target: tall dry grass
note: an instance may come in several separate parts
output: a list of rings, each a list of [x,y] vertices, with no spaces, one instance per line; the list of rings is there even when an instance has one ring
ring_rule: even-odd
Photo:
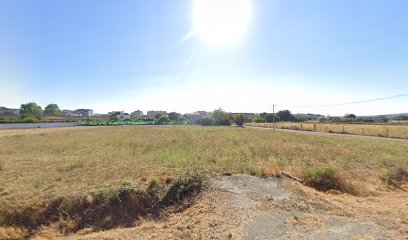
[[[297,123],[283,122],[279,122],[275,124],[275,128],[283,129],[287,129],[308,131],[325,132],[332,133],[349,134],[360,135],[373,136],[395,138],[408,139],[408,125],[391,125],[357,124],[337,124],[315,123]],[[247,123],[247,125],[252,126],[269,128],[273,127],[272,123]]]

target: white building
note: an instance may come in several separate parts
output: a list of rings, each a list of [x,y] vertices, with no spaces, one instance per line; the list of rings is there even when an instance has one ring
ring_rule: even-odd
[[[62,110],[62,114],[63,116],[72,117],[78,117],[82,116],[81,114],[75,111],[69,110]]]
[[[108,115],[111,116],[115,116],[120,120],[130,119],[130,115],[129,114],[124,112],[125,111],[111,111],[113,112],[109,112]]]
[[[95,112],[91,109],[78,109],[73,112],[79,113],[81,116],[92,116],[94,113]]]
[[[142,118],[143,116],[143,112],[139,110],[135,111],[131,113],[131,118],[138,119],[138,118]]]
[[[211,112],[201,111],[196,111],[198,112],[190,113],[186,113],[185,115],[187,120],[192,123],[197,123],[197,121],[202,119],[205,118],[209,118],[213,115],[212,114]]]
[[[148,111],[147,114],[147,118],[152,119],[157,119],[162,116],[168,116],[167,112],[165,111]]]

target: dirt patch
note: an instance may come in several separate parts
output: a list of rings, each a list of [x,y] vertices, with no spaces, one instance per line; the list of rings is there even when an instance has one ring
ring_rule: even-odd
[[[314,190],[287,179],[272,178],[264,179],[242,175],[224,176],[215,182],[218,187],[231,195],[227,201],[235,208],[243,223],[242,234],[239,239],[389,239],[391,235],[393,239],[403,239],[407,225],[404,220],[398,224],[400,228],[396,228],[391,224],[387,224],[388,220],[380,219],[365,209],[361,209],[361,203],[365,205],[371,205],[365,199],[344,194],[336,195],[319,193]],[[398,212],[387,213],[390,218],[398,216]],[[359,202],[360,204],[350,204],[350,198]],[[403,211],[407,211],[405,205]]]

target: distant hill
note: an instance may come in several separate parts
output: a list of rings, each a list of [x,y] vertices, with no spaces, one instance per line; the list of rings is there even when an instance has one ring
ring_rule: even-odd
[[[402,115],[403,116],[408,116],[408,113],[400,113],[396,114],[391,114],[377,115],[363,116],[359,116],[357,117],[364,118],[383,118],[392,119],[398,117]]]

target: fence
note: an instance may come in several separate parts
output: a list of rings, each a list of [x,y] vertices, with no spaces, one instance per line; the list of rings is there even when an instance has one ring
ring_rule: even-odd
[[[374,136],[394,138],[408,139],[408,126],[404,125],[389,125],[349,124],[336,124],[314,123],[297,123],[283,122],[275,123],[275,127],[279,129],[287,129],[305,131],[322,132],[344,134],[362,135],[369,136]],[[269,128],[273,128],[273,123],[247,123],[244,125],[249,126]]]
[[[87,122],[83,122],[79,124],[82,126],[114,126],[133,125],[187,125],[187,123],[185,122],[157,122],[153,121],[143,122],[126,122],[128,121],[121,122],[94,122],[91,121]]]

